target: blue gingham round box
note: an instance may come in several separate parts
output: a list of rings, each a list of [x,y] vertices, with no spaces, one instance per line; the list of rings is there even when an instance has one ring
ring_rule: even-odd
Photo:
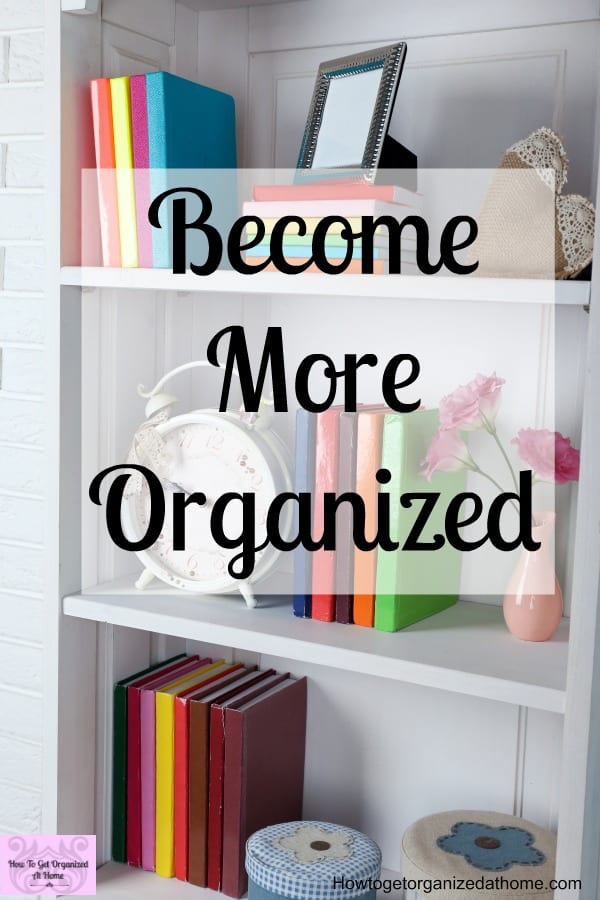
[[[381,874],[381,853],[379,847],[369,838],[355,830],[334,824],[312,821],[297,821],[271,826],[254,833],[248,840],[246,846],[246,869],[249,880],[248,900],[348,900],[375,900],[376,890],[374,884]]]

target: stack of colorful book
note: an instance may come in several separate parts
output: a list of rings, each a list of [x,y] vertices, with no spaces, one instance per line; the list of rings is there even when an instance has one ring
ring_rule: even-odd
[[[354,492],[363,500],[365,511],[365,538],[372,542],[376,538],[380,491],[389,496],[382,509],[389,505],[389,536],[401,546],[399,550],[362,550],[355,546],[351,503],[341,501],[336,513],[335,550],[321,548],[311,553],[301,545],[294,551],[293,611],[296,616],[373,627],[386,631],[396,631],[456,603],[460,576],[460,554],[447,543],[435,553],[435,566],[430,565],[430,554],[402,548],[415,521],[419,505],[404,509],[399,500],[402,493],[437,492],[440,496],[418,540],[431,542],[435,534],[444,532],[444,516],[449,500],[464,489],[464,471],[434,474],[429,484],[421,474],[421,463],[439,423],[437,410],[420,409],[405,415],[381,407],[363,406],[356,412],[347,412],[340,406],[315,415],[299,408],[296,419],[295,492],[312,494],[313,540],[319,540],[324,530],[324,495]],[[389,471],[389,480],[377,481],[376,474],[381,468]]]
[[[120,267],[168,267],[171,261],[168,228],[151,228],[148,218],[148,209],[152,200],[170,187],[168,170],[213,169],[234,169],[236,165],[235,114],[234,100],[230,95],[164,72],[153,72],[130,77],[100,78],[90,82],[98,184],[98,194],[103,265]]]
[[[421,196],[404,188],[388,185],[375,185],[365,181],[328,180],[289,185],[262,185],[253,187],[253,200],[243,204],[243,215],[260,217],[265,223],[265,239],[246,251],[246,263],[260,265],[270,256],[270,239],[274,224],[285,216],[298,216],[306,222],[306,235],[299,235],[297,226],[289,224],[283,242],[284,256],[292,266],[300,266],[311,257],[313,236],[318,223],[328,216],[343,217],[349,222],[352,232],[358,235],[362,229],[362,217],[378,218],[385,215],[398,221],[418,211]],[[334,266],[340,266],[347,254],[347,240],[342,237],[343,223],[334,223],[328,228],[325,244],[326,259]],[[388,273],[390,234],[388,227],[380,226],[376,232],[373,243],[373,274]],[[414,231],[407,227],[402,234],[400,257],[401,273],[418,273],[416,262],[416,237]],[[355,274],[362,271],[362,237],[353,241],[352,257],[344,273]],[[256,228],[251,225],[245,229],[249,240],[257,236]],[[320,271],[313,263],[306,271]],[[267,270],[276,268],[272,263],[266,266]]]
[[[118,682],[114,687],[113,859],[178,879],[240,898],[247,888],[244,860],[245,841],[252,833],[265,826],[302,817],[302,804],[306,724],[306,680],[254,667],[182,654]]]

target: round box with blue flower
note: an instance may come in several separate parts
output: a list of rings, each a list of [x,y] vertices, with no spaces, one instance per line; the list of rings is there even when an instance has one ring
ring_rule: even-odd
[[[246,846],[246,868],[249,880],[248,900],[346,900],[375,900],[375,891],[369,884],[377,881],[381,872],[381,853],[378,846],[368,837],[353,829],[334,824],[314,821],[296,821],[268,827],[257,832],[248,839]]]
[[[467,883],[477,883],[477,897],[531,900],[554,896],[550,887],[555,871],[556,838],[552,833],[528,821],[502,813],[460,810],[441,813],[423,818],[409,827],[403,837],[402,850],[403,864],[402,873],[406,878],[422,884],[428,881],[427,897],[437,900],[473,900],[473,888],[468,888]],[[417,888],[415,897],[421,896]]]

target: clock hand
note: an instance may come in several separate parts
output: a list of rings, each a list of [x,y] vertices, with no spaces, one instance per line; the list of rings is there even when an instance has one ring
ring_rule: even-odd
[[[194,491],[189,491],[184,487],[176,482],[170,480],[166,480],[162,483],[166,489],[173,491],[178,491],[184,493],[188,498]],[[210,498],[206,498],[205,503],[203,504],[206,508],[210,508],[214,505],[214,501]]]
[[[177,491],[182,492],[187,495],[189,495],[189,491],[181,485],[176,482],[169,480],[164,479],[163,484],[164,488],[173,491]]]

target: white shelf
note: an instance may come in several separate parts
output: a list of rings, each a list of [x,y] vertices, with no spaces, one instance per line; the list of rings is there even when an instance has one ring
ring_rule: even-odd
[[[553,640],[537,644],[518,641],[507,632],[500,607],[464,601],[435,616],[394,634],[353,626],[294,618],[289,597],[261,597],[258,610],[248,610],[238,595],[204,596],[186,595],[158,583],[142,592],[133,588],[133,576],[111,582],[64,598],[64,612],[70,616],[262,653],[288,659],[334,667],[460,693],[560,713],[564,712],[568,637],[568,624],[564,620]]]
[[[122,864],[111,862],[101,867],[97,872],[97,895],[107,900],[139,900],[143,897],[147,900],[206,900],[214,900],[218,897],[225,899],[225,895],[173,879],[163,878],[155,874]],[[393,890],[384,894],[380,892],[379,896],[389,898],[389,900],[400,900],[402,892]],[[393,880],[399,878],[398,874],[389,870],[383,870],[380,878]]]
[[[218,271],[209,276],[197,276],[190,272],[176,276],[168,269],[136,269],[92,267],[64,267],[61,271],[62,285],[94,288],[156,290],[207,293],[273,294],[349,296],[422,300],[532,303],[536,304],[554,302],[561,305],[584,306],[589,303],[590,283],[582,281],[550,281],[538,279],[510,279],[444,276],[400,275],[346,275],[332,276],[315,273],[291,276],[275,272],[264,272],[253,275],[245,275],[229,270]]]
[[[180,0],[184,5],[192,9],[202,11],[236,8],[265,5],[275,5],[285,3],[294,2],[294,0]]]

